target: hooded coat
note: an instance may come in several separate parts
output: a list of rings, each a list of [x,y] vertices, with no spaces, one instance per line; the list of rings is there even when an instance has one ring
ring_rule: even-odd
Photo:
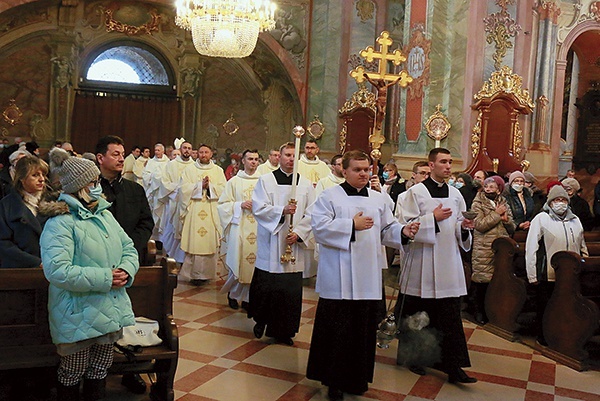
[[[62,193],[57,201],[47,205],[43,213],[53,215],[45,224],[40,240],[41,251],[44,273],[50,283],[48,302],[50,329],[54,344],[72,343],[116,332],[126,326],[135,325],[134,316],[130,300],[125,288],[130,286],[139,267],[138,256],[133,243],[109,211],[110,203],[101,198],[95,210],[86,209],[75,197]],[[112,287],[112,271],[118,267],[129,274],[129,279],[125,287]]]

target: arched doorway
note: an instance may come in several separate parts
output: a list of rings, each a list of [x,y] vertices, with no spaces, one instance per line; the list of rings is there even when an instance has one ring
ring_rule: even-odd
[[[180,105],[176,93],[175,76],[171,67],[164,57],[153,48],[145,44],[129,40],[106,43],[98,47],[88,54],[81,66],[74,106],[71,139],[76,150],[83,151],[93,151],[98,138],[107,135],[118,135],[124,139],[128,147],[135,144],[150,146],[162,140],[166,133],[176,133],[180,131],[181,114]]]

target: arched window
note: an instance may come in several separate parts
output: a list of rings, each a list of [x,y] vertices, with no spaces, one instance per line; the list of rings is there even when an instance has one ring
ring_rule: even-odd
[[[81,89],[103,90],[108,92],[151,93],[175,94],[173,74],[169,65],[163,57],[156,51],[140,43],[124,42],[110,44],[98,49],[89,56],[82,69],[82,75],[80,79],[80,85]]]

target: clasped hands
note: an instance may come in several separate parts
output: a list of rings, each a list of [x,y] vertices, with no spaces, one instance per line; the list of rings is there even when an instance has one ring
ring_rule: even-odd
[[[112,270],[112,287],[122,287],[126,285],[129,277],[129,274],[121,268],[117,268],[117,269]]]

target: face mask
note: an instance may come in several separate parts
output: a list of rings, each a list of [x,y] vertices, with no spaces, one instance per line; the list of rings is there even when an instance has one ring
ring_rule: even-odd
[[[475,178],[472,182],[472,184],[474,188],[478,188],[482,187],[482,182],[480,180],[476,179]]]
[[[448,181],[448,185],[453,186],[457,185],[456,184],[454,179],[449,179]]]
[[[89,191],[89,195],[92,201],[96,201],[99,199],[102,194],[102,187],[99,183],[95,186],[90,188]]]
[[[559,215],[560,215],[564,214],[567,210],[568,206],[567,203],[561,202],[554,202],[551,207],[554,212]]]
[[[523,185],[521,184],[513,184],[511,185],[513,189],[517,192],[522,192],[523,188]]]
[[[497,196],[497,194],[495,193],[490,193],[484,192],[484,194],[487,198],[491,200],[495,200]]]
[[[385,171],[382,174],[382,176],[384,180],[388,180],[389,178],[389,172]]]
[[[459,189],[463,187],[464,185],[464,183],[462,182],[457,182],[453,185],[458,189]]]

